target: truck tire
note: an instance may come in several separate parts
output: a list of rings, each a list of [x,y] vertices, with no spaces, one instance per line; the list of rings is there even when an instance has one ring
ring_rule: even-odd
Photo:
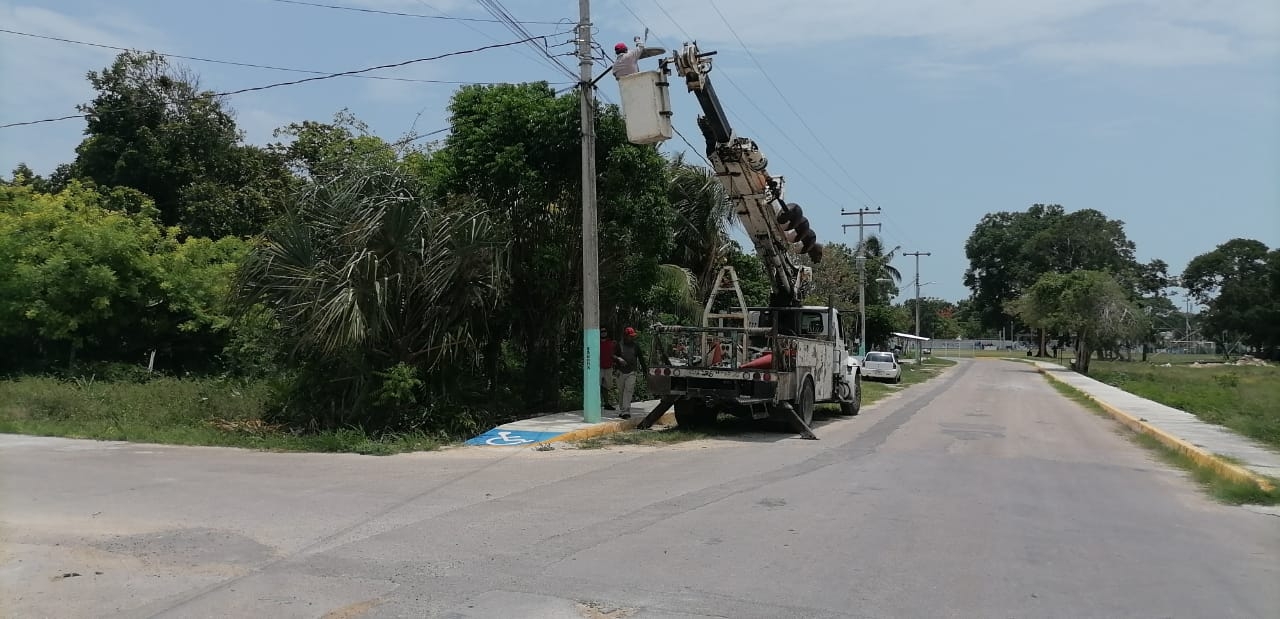
[[[813,420],[815,407],[815,390],[812,378],[806,378],[798,398],[793,404],[796,412],[807,426],[811,425]]]
[[[860,412],[860,408],[862,396],[862,383],[860,374],[855,376],[853,391],[853,397],[848,401],[843,400],[839,402],[840,414],[843,416],[855,416]]]
[[[708,407],[704,401],[692,399],[683,399],[676,402],[674,406],[674,413],[678,427],[687,430],[709,427],[716,421],[717,414],[715,409]]]

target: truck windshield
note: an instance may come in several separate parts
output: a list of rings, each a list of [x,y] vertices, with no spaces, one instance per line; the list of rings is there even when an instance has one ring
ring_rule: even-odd
[[[761,309],[750,311],[755,326],[763,328],[773,327],[776,319],[779,335],[791,335],[814,336],[826,334],[826,313],[819,310],[777,310]]]

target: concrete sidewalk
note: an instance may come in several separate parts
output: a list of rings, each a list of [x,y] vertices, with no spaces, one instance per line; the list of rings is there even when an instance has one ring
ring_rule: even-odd
[[[1228,476],[1253,481],[1268,490],[1275,479],[1280,479],[1280,454],[1253,440],[1238,434],[1224,427],[1205,422],[1191,414],[1129,393],[1123,390],[1077,373],[1062,366],[1037,360],[1035,364],[1038,370],[1053,379],[1075,388],[1097,402],[1115,418],[1136,431],[1150,434],[1168,446],[1184,453],[1195,460]]]
[[[584,421],[582,411],[554,413],[508,423],[492,429],[468,441],[467,445],[500,446],[524,446],[543,443],[581,440],[601,435],[634,429],[637,424],[659,404],[659,399],[632,403],[631,418],[624,420],[618,417],[618,411],[602,410],[601,422],[592,424]],[[663,425],[675,424],[673,414],[669,412],[657,421]]]

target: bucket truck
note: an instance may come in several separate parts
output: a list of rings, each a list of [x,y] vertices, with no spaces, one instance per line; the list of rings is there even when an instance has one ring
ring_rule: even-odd
[[[786,421],[805,438],[816,438],[810,427],[817,402],[836,403],[842,415],[857,415],[861,401],[861,369],[849,351],[837,308],[803,304],[812,287],[812,269],[797,262],[797,255],[807,255],[814,264],[822,259],[822,248],[799,204],[785,202],[783,177],[769,175],[766,159],[755,141],[735,134],[710,81],[713,52],[700,52],[695,42],[659,61],[659,70],[634,74],[619,79],[629,138],[634,143],[655,143],[671,137],[668,80],[673,71],[696,97],[702,112],[696,120],[705,141],[705,154],[763,264],[772,287],[767,307],[746,307],[733,267],[723,267],[705,305],[702,326],[654,325],[655,343],[646,385],[662,403],[638,425],[647,428],[673,406],[678,426],[694,427],[713,422],[721,412],[754,419],[772,418]]]

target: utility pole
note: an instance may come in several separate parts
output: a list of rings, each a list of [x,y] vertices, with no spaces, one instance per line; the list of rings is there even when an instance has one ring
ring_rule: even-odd
[[[857,227],[859,231],[858,253],[856,259],[859,272],[859,311],[860,317],[859,340],[859,358],[865,358],[866,352],[866,319],[865,296],[865,266],[866,258],[865,254],[864,229],[868,227],[873,227],[880,229],[881,223],[864,223],[864,217],[868,215],[879,215],[881,210],[878,206],[875,210],[864,208],[854,211],[841,210],[843,216],[858,215],[858,224],[842,224],[842,231],[846,231],[850,227]]]
[[[915,256],[915,275],[914,279],[915,291],[915,322],[914,335],[920,337],[920,270],[919,261],[921,256],[931,256],[931,252],[904,252],[904,256]],[[920,340],[916,340],[917,354],[917,363],[922,359]]]
[[[585,423],[598,423],[601,417],[600,340],[600,318],[599,297],[597,211],[593,81],[593,53],[591,41],[590,0],[579,0],[580,17],[578,39],[580,75],[582,185],[582,240],[584,352],[583,365],[583,413]]]

